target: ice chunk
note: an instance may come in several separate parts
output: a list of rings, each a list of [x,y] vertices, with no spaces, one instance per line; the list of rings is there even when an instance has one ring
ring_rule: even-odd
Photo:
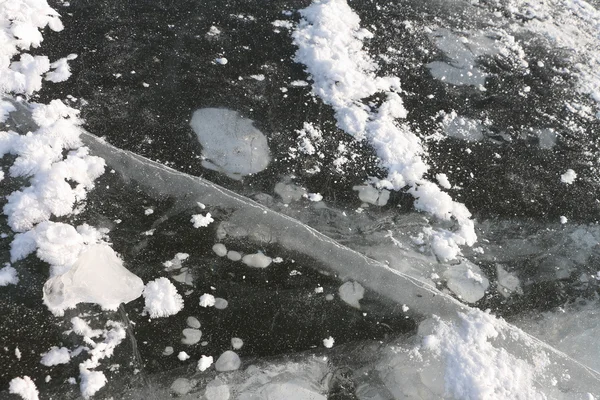
[[[228,350],[223,353],[217,360],[215,364],[215,369],[220,372],[233,371],[238,369],[241,365],[241,361],[239,357],[235,352]]]
[[[189,379],[183,378],[177,378],[172,384],[170,388],[172,392],[179,396],[183,396],[187,394],[193,389],[193,385],[191,381]]]
[[[166,356],[169,356],[173,354],[174,352],[174,350],[172,346],[168,346],[163,350],[162,354]]]
[[[387,189],[379,190],[371,186],[364,185],[362,186],[354,186],[353,190],[358,192],[359,199],[364,203],[367,203],[379,206],[383,206],[386,205],[389,199],[390,193]]]
[[[234,179],[240,179],[244,176],[260,172],[268,166],[270,159],[270,152],[265,135],[253,126],[253,121],[245,118],[235,111],[221,108],[205,108],[194,111],[190,124],[202,146],[204,160],[201,164],[206,168],[222,172]]]
[[[271,264],[272,260],[271,258],[261,253],[252,254],[246,255],[242,258],[242,262],[248,266],[256,268],[266,268]]]
[[[6,266],[1,269],[0,270],[0,286],[6,286],[10,284],[16,285],[19,281],[19,280],[16,269],[14,267],[10,266]]]
[[[447,285],[449,289],[466,302],[473,303],[482,298],[485,294],[485,292],[489,286],[489,281],[483,274],[480,268],[474,264],[460,263],[462,264],[451,266],[445,271],[443,275],[447,280]]]
[[[496,267],[497,273],[497,280],[498,288],[501,294],[506,297],[513,293],[517,293],[522,294],[523,292],[521,288],[519,278],[513,274],[508,272],[504,269],[502,265],[498,264]]]
[[[236,350],[238,350],[242,348],[244,343],[242,339],[237,337],[233,337],[231,340],[231,344],[233,349]]]
[[[228,400],[230,397],[230,390],[228,386],[218,377],[213,380],[209,382],[206,388],[205,393],[206,400]]]
[[[13,394],[19,395],[23,400],[39,400],[39,393],[34,382],[27,376],[23,376],[12,379],[9,384],[9,392]]]
[[[201,323],[200,322],[196,317],[191,316],[189,317],[188,317],[186,321],[187,325],[191,328],[197,329],[201,327]]]
[[[228,301],[222,298],[217,298],[219,297],[215,298],[215,303],[214,305],[215,309],[223,310],[224,309],[228,307]]]
[[[185,328],[182,333],[184,337],[185,338],[181,339],[181,343],[187,345],[193,345],[199,342],[202,336],[202,332],[198,329],[190,328]]]
[[[349,305],[356,308],[360,309],[359,301],[363,298],[365,290],[358,282],[349,281],[340,286],[338,290],[341,299]]]
[[[565,183],[566,184],[570,184],[574,183],[574,182],[577,177],[577,175],[574,170],[570,169],[568,169],[565,173],[561,175],[561,182]]]
[[[54,345],[48,352],[43,355],[41,360],[41,364],[49,367],[61,364],[65,364],[69,362],[71,357],[68,349],[64,347],[59,348]]]
[[[143,291],[143,295],[145,299],[145,306],[144,310],[149,313],[150,318],[167,317],[178,313],[184,307],[184,301],[177,291],[176,287],[166,277],[162,277],[147,283]]]
[[[216,243],[218,244],[213,245],[212,249],[218,257],[223,257],[227,255],[227,251],[226,246],[220,243]]]
[[[177,356],[180,361],[184,361],[190,358],[190,357],[186,352],[182,351],[178,353],[178,356]]]
[[[212,356],[208,356],[202,355],[197,365],[197,369],[202,372],[208,369],[213,363],[213,358]]]
[[[105,244],[94,244],[88,246],[80,255],[71,269],[63,274],[49,279],[44,286],[43,293],[44,302],[55,315],[62,315],[66,309],[73,308],[79,303],[94,303],[100,305],[103,309],[114,310],[122,303],[127,303],[140,297],[144,288],[142,280],[123,266],[123,262],[117,255],[111,247]]]

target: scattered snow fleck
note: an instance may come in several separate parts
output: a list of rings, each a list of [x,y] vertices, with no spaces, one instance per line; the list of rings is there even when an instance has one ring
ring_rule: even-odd
[[[215,304],[215,298],[212,294],[204,293],[200,298],[199,305],[202,307],[213,307]]]
[[[405,313],[409,311],[409,307],[407,305],[403,304],[402,307],[402,311]]]
[[[90,338],[98,337],[102,334],[102,330],[93,330],[86,321],[79,317],[72,317],[71,321],[73,332],[83,337]]]
[[[152,215],[154,212],[155,211],[151,208],[147,208],[146,210],[145,208],[144,214],[147,216]]]
[[[318,294],[323,293],[324,290],[323,287],[320,286],[316,288],[315,287],[314,292]]]
[[[193,223],[194,228],[207,227],[210,223],[214,222],[214,220],[209,212],[208,214],[207,212],[206,216],[205,216],[201,214],[192,215],[191,221],[189,221]]]
[[[10,266],[6,266],[0,269],[0,287],[2,286],[6,286],[10,284],[16,285],[19,281],[19,280],[16,269],[14,267]]]
[[[315,202],[319,202],[323,200],[323,196],[319,193],[309,193],[307,196],[307,198],[311,201]]]
[[[277,21],[273,21],[272,24],[273,26],[288,29],[292,29],[294,25],[291,21],[279,20],[275,20]]]
[[[223,65],[226,65],[228,62],[227,58],[223,57],[219,57],[221,58],[216,58],[215,61],[217,64]]]
[[[60,364],[64,364],[69,363],[71,358],[70,353],[68,349],[64,347],[58,348],[57,346],[53,346],[50,350],[43,355],[41,361],[40,361],[42,365],[49,367]]]
[[[223,353],[217,360],[215,364],[215,369],[220,372],[224,372],[237,370],[241,365],[241,361],[239,357],[235,352],[228,350]]]
[[[334,344],[334,338],[331,336],[327,337],[329,338],[323,339],[323,345],[327,348],[332,348]]]
[[[221,30],[215,26],[213,24],[213,27],[212,25],[207,33],[208,36],[216,36],[220,34],[221,32]]]
[[[12,379],[9,384],[9,392],[13,394],[19,395],[22,399],[27,400],[39,400],[39,393],[34,382],[27,376],[23,376]]]
[[[100,371],[88,370],[80,367],[80,390],[83,397],[87,399],[92,396],[103,387],[104,387],[107,382],[106,376]]]
[[[208,356],[202,355],[197,365],[197,369],[202,372],[208,369],[213,363],[213,358],[212,356]]]
[[[574,170],[570,169],[568,169],[565,173],[561,175],[561,182],[565,183],[566,184],[570,184],[574,183],[574,182],[577,177],[577,175]]]
[[[184,361],[190,358],[190,357],[186,352],[182,351],[178,353],[178,356],[177,356],[180,361]]]
[[[257,74],[255,75],[250,75],[251,78],[256,80],[259,81],[264,81],[265,79],[265,75],[261,74]]]
[[[436,179],[442,188],[447,189],[451,189],[451,185],[446,174],[440,173],[438,174],[436,174]]]
[[[17,347],[15,347],[15,352],[14,350],[15,357],[19,360],[21,360],[22,354],[19,348]]]
[[[166,356],[169,356],[173,354],[174,352],[174,350],[172,346],[168,346],[163,350],[162,354]]]
[[[560,223],[562,224],[566,224],[568,221],[568,219],[564,216],[560,216]]]
[[[149,312],[150,318],[167,317],[176,314],[183,308],[184,302],[181,296],[177,291],[176,287],[172,284],[170,280],[164,277],[162,277],[147,283],[144,289],[143,294],[145,301],[144,311]]]

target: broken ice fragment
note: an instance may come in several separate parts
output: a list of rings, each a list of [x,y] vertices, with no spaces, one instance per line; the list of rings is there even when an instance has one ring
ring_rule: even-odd
[[[341,299],[349,305],[358,309],[360,309],[359,301],[363,298],[365,290],[358,282],[349,281],[340,286],[338,291]]]
[[[121,303],[127,303],[138,298],[142,293],[144,286],[142,280],[124,267],[123,262],[117,255],[111,247],[105,244],[96,244],[88,246],[79,256],[72,268],[65,273],[51,278],[44,284],[43,295],[44,302],[53,313],[58,316],[63,315],[66,309],[73,308],[80,303],[95,303],[108,310],[116,310]]]
[[[443,275],[447,280],[447,284],[448,288],[463,300],[469,303],[473,303],[481,299],[485,294],[485,292],[489,286],[489,281],[483,274],[480,268],[473,264],[462,263],[462,264],[452,266],[447,269]]]
[[[220,372],[233,371],[239,369],[240,365],[241,365],[241,361],[239,357],[235,352],[228,350],[223,353],[218,359],[215,364],[215,369]]]
[[[265,135],[254,127],[252,120],[244,118],[236,111],[219,108],[205,108],[194,111],[190,124],[202,146],[202,154],[204,158],[202,165],[206,168],[219,171],[234,179],[240,179],[244,176],[260,172],[268,166],[270,159],[270,152]]]

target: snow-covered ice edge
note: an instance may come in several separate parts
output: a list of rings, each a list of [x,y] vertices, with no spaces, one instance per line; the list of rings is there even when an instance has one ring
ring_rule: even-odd
[[[388,171],[388,178],[377,182],[378,187],[398,190],[406,187],[415,199],[415,208],[427,212],[442,220],[456,222],[459,228],[455,231],[440,229],[426,231],[431,237],[431,247],[438,258],[445,261],[455,259],[460,253],[460,245],[472,246],[477,239],[470,213],[464,204],[456,202],[436,184],[423,177],[429,168],[423,158],[427,151],[419,137],[398,122],[408,115],[400,96],[401,88],[399,78],[391,76],[377,77],[378,66],[363,48],[363,41],[372,37],[372,33],[360,26],[360,19],[345,0],[317,0],[308,7],[300,11],[302,18],[292,35],[294,43],[298,48],[295,58],[297,62],[304,64],[312,82],[313,93],[334,109],[338,127],[358,140],[367,140],[375,149],[383,165]],[[383,102],[377,107],[367,104],[366,100],[379,93]]]

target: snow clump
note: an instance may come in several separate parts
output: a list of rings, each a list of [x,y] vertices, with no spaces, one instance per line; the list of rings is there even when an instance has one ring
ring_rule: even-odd
[[[170,280],[164,277],[162,277],[147,283],[144,289],[143,294],[145,301],[145,306],[144,310],[149,313],[151,319],[152,318],[167,317],[176,314],[183,309],[184,302],[181,296],[177,291],[176,287],[172,284]]]

